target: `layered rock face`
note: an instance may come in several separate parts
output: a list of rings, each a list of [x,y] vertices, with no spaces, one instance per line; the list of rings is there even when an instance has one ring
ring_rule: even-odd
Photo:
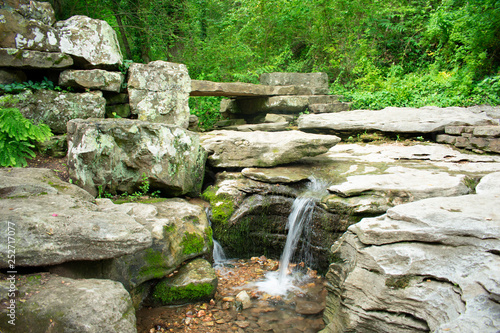
[[[367,218],[352,226],[332,248],[336,260],[331,265],[327,275],[329,296],[325,318],[328,324],[324,332],[369,331],[388,331],[409,332],[424,331],[443,332],[447,331],[460,332],[472,331],[496,332],[500,323],[498,299],[500,295],[497,278],[500,274],[500,261],[497,254],[500,247],[500,221],[496,213],[500,195],[498,188],[500,172],[485,176],[476,188],[477,194],[444,198],[440,197],[427,199],[390,208],[385,215],[375,218]]]
[[[96,196],[99,186],[112,193],[121,192],[134,193],[145,180],[149,181],[151,189],[160,190],[169,196],[176,196],[186,194],[196,195],[200,192],[203,180],[206,154],[200,143],[198,135],[179,127],[127,119],[81,120],[76,119],[68,122],[68,155],[70,176],[83,188]]]

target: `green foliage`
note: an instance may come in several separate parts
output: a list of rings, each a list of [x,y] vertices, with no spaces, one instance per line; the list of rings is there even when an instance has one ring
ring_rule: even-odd
[[[33,158],[35,154],[32,149],[34,146],[33,142],[42,142],[51,137],[52,135],[50,128],[44,124],[35,125],[32,121],[25,118],[17,108],[8,108],[0,107],[0,166],[5,167],[13,166],[14,167],[23,167],[27,165],[26,158]]]
[[[217,195],[217,188],[213,186],[209,186],[202,194],[202,198],[210,202],[212,217],[211,215],[212,222],[217,223],[225,224],[229,219],[234,211],[234,206],[233,202],[231,198],[221,194]]]
[[[34,82],[30,80],[25,82],[18,83],[16,82],[9,84],[0,84],[0,91],[10,94],[15,94],[29,89],[32,90],[44,90],[42,89],[48,90],[63,91],[62,87],[57,86],[51,81],[50,81],[46,77],[40,82]],[[67,91],[71,91],[71,88],[68,88]]]
[[[214,290],[214,286],[212,284],[208,283],[195,284],[191,283],[185,286],[181,287],[169,286],[167,282],[163,281],[157,284],[153,293],[153,297],[158,300],[166,304],[179,301],[195,301],[205,299],[211,296]]]
[[[220,112],[220,103],[222,99],[221,97],[195,97],[189,99],[190,112],[198,117],[199,121],[199,125],[202,130],[208,130],[213,128],[217,121],[225,119]]]

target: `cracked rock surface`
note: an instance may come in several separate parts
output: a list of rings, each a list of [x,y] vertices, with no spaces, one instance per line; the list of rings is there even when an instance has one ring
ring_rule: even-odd
[[[497,185],[500,179],[499,172],[484,177],[476,189],[477,193],[462,196],[430,198],[393,207],[380,217],[366,218],[351,227],[332,247],[335,259],[327,274],[329,294],[324,317],[328,325],[322,332],[370,331],[385,332],[412,332],[421,331],[444,332],[497,332],[500,322],[500,279],[500,239],[500,217],[498,206],[500,199],[500,190]]]

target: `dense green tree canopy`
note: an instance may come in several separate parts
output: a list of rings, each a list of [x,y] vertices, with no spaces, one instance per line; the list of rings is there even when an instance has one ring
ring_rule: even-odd
[[[125,57],[141,63],[159,59],[186,64],[193,79],[257,82],[260,73],[276,71],[328,72],[333,89],[353,97],[364,106],[379,107],[389,104],[395,105],[446,104],[500,103],[500,0],[263,0],[62,0],[52,0],[59,20],[79,13],[108,21],[117,31]]]

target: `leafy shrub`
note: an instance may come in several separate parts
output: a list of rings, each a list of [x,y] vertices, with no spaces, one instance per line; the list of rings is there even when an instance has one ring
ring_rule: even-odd
[[[48,90],[62,90],[59,86],[55,86],[53,82],[44,77],[43,82],[36,82],[30,81],[18,83],[17,82],[9,84],[0,84],[0,90],[6,93],[18,93],[28,89],[35,90],[47,89]]]
[[[17,108],[8,108],[0,107],[0,166],[5,167],[13,166],[14,167],[23,167],[27,165],[26,158],[33,158],[35,154],[32,149],[34,147],[33,142],[42,142],[51,137],[52,135],[50,128],[44,124],[35,125],[32,121],[25,118]]]
[[[221,97],[192,97],[189,99],[190,113],[196,115],[199,119],[199,125],[201,129],[206,130],[212,129],[216,123],[224,118],[220,112],[220,103],[222,99]]]

